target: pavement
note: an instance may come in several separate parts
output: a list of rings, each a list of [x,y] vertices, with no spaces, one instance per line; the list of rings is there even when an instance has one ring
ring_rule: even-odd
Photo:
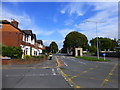
[[[84,60],[76,58],[69,56],[64,55],[66,54],[55,54],[57,55],[53,55],[53,60],[48,60],[44,62],[36,64],[18,65],[4,65],[2,68],[2,87],[5,88],[118,88],[118,59],[113,58],[109,58],[112,60],[109,62],[97,62]]]

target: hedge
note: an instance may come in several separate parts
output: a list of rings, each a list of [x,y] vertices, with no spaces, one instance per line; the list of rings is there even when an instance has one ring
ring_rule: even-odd
[[[11,57],[13,59],[21,58],[22,56],[22,52],[23,54],[21,47],[17,47],[7,46],[2,46],[2,56],[6,57],[4,56]]]

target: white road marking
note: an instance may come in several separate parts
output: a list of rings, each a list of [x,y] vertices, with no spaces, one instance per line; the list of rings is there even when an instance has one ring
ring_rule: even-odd
[[[13,77],[26,76],[50,76],[51,75],[52,76],[54,74],[27,74],[25,75],[4,75],[7,77]],[[56,75],[56,74],[55,73],[55,75]]]
[[[63,63],[67,66],[68,66],[65,62]]]
[[[53,67],[52,70],[53,75],[56,75],[55,70]]]
[[[79,63],[86,64],[86,63],[79,61]]]
[[[58,69],[57,67],[57,71],[60,75],[61,74],[59,70]]]
[[[64,58],[65,58],[65,56],[61,56]]]
[[[64,62],[65,66],[69,66],[68,65],[62,60]]]

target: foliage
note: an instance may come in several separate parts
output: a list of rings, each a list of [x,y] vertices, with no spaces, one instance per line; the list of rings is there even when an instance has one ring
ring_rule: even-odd
[[[22,56],[22,52],[23,54],[21,47],[17,47],[7,46],[2,46],[2,56],[5,56],[13,58],[21,58]]]
[[[90,47],[89,50],[90,52],[95,53],[97,49],[96,46],[95,47],[94,45]]]
[[[39,55],[41,56],[33,56],[34,59],[44,58],[44,55]]]
[[[0,43],[0,56],[2,56],[2,45]]]
[[[98,59],[98,58],[93,57],[81,56],[83,57],[79,56],[76,56],[76,58],[78,58],[91,61],[110,61],[110,60],[105,59],[107,60],[105,60],[102,58]]]
[[[102,51],[105,50],[114,50],[116,46],[117,48],[118,44],[116,40],[113,40],[109,38],[105,38],[99,37],[98,40],[99,49]],[[91,46],[96,46],[97,42],[97,38],[93,38],[95,39],[90,40]]]
[[[50,51],[53,53],[56,53],[58,50],[58,46],[56,42],[51,42],[50,46],[48,47],[50,47]]]
[[[88,41],[87,37],[83,34],[76,31],[72,31],[74,32],[70,32],[65,38],[64,44],[63,47],[62,52],[66,52],[66,51],[68,47],[70,51],[70,49],[73,50],[75,49],[73,48],[80,47],[84,49],[82,50],[85,50],[89,48]]]
[[[25,54],[24,59],[26,59],[33,58],[29,55],[26,55]]]

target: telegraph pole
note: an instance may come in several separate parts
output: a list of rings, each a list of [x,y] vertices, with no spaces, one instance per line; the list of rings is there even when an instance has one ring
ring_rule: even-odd
[[[96,24],[96,33],[97,45],[97,57],[99,60],[99,49],[98,36],[98,32],[97,34],[98,26],[97,28],[98,23],[103,23],[105,22],[101,22],[88,20],[85,22],[91,22]]]

